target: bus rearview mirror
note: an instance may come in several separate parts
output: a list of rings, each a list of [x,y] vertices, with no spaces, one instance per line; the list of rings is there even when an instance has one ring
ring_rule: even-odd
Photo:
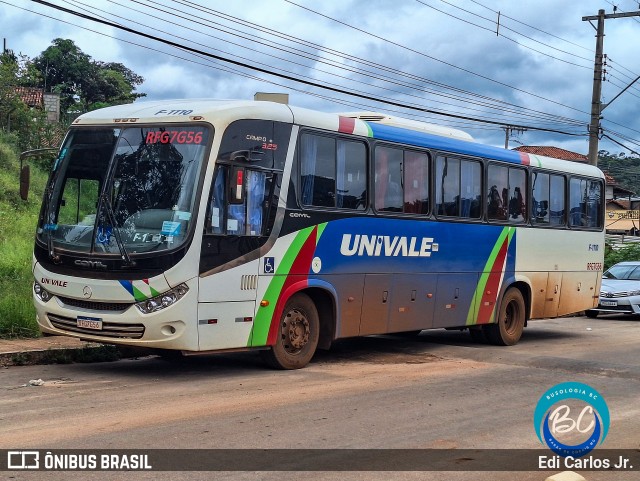
[[[26,165],[21,168],[20,173],[20,198],[25,201],[29,200],[28,199],[28,194],[30,182],[30,169],[28,165]]]

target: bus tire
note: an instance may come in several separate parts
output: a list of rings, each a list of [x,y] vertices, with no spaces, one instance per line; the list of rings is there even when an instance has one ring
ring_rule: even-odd
[[[585,313],[586,317],[591,318],[597,318],[599,313],[598,311],[594,310],[586,310]]]
[[[275,343],[269,350],[261,351],[261,355],[267,364],[276,369],[299,369],[305,367],[310,361],[315,353],[318,344],[320,327],[318,312],[312,300],[305,294],[300,293],[292,296],[287,302],[284,308],[280,319],[277,336]]]
[[[522,335],[526,319],[525,306],[524,299],[520,291],[516,288],[509,288],[502,299],[496,323],[486,325],[486,331],[487,337],[492,344],[508,346],[516,344]]]

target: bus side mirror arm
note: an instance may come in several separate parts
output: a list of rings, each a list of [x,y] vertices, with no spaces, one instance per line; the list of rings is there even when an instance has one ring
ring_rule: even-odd
[[[38,149],[22,152],[20,156],[20,166],[19,181],[20,187],[19,187],[21,199],[25,201],[28,200],[28,194],[30,183],[30,169],[28,165],[23,165],[23,161],[27,158],[53,154],[59,150],[56,148],[44,148],[42,149]]]

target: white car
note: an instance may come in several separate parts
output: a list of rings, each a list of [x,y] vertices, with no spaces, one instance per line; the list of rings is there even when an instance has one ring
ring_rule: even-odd
[[[627,261],[616,264],[603,273],[602,283],[601,287],[598,308],[587,310],[585,314],[589,317],[594,318],[603,313],[640,315],[640,261]]]

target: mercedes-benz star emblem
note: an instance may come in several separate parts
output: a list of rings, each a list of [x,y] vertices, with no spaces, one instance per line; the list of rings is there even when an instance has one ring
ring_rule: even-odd
[[[88,286],[84,286],[83,291],[83,296],[86,298],[90,298],[92,295],[92,289]]]

